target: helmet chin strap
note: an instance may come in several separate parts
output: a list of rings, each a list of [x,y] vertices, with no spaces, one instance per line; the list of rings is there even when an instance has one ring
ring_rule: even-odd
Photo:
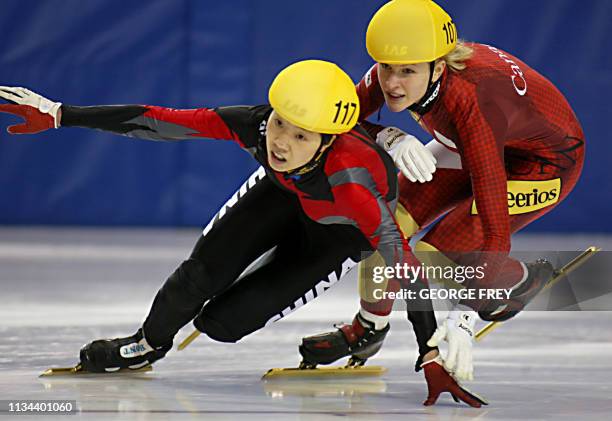
[[[441,77],[439,77],[437,81],[432,83],[434,69],[435,65],[435,61],[429,62],[429,75],[427,89],[423,97],[418,101],[408,107],[409,110],[418,114],[422,116],[430,110],[438,96],[440,91]]]
[[[290,178],[299,179],[301,175],[305,174],[311,171],[319,165],[321,161],[320,160],[325,150],[322,150],[325,146],[331,142],[334,136],[330,134],[321,134],[321,142],[318,148],[309,162],[297,168],[284,173],[285,179]]]

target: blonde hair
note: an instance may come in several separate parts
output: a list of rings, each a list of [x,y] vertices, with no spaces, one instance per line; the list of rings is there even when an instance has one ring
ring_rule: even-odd
[[[441,58],[452,71],[457,72],[465,69],[466,65],[465,61],[471,58],[473,53],[473,49],[465,44],[465,41],[459,39],[454,49],[447,54]]]

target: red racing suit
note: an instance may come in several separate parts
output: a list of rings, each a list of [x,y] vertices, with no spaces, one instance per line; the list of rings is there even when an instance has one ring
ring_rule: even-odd
[[[505,259],[511,247],[510,235],[551,210],[568,195],[578,180],[584,161],[584,133],[568,102],[552,83],[517,58],[489,45],[469,43],[474,52],[463,71],[444,70],[438,89],[427,98],[428,106],[413,116],[438,144],[429,146],[441,152],[437,170],[432,181],[424,184],[413,183],[400,174],[400,202],[421,228],[430,224],[442,215],[446,214],[427,234],[423,241],[446,253],[479,251],[496,252],[499,258],[489,265],[485,284],[491,283],[504,264],[503,273],[523,273],[517,261]],[[366,74],[357,87],[361,105],[361,119],[365,119],[385,103],[375,64]],[[364,126],[374,137],[383,127],[365,122]]]

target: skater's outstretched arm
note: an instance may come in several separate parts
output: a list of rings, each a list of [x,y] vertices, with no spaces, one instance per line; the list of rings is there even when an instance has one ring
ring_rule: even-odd
[[[0,111],[18,115],[24,118],[25,122],[8,128],[8,132],[14,134],[29,134],[38,133],[51,128],[68,127],[81,127],[109,131],[120,135],[149,140],[178,140],[200,138],[226,139],[236,141],[243,147],[251,147],[239,135],[240,127],[232,127],[225,122],[222,115],[233,115],[232,109],[241,109],[240,117],[248,124],[250,114],[257,113],[258,107],[234,107],[186,109],[176,109],[145,105],[130,105],[72,106],[52,101],[24,88],[0,87],[0,97],[12,103],[0,105]]]

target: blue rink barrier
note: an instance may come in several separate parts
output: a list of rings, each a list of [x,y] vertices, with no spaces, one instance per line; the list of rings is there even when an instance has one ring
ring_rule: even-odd
[[[54,0],[3,0],[0,18],[4,36],[0,37],[0,85],[27,87],[58,101],[77,105],[142,103],[180,108],[265,103],[269,84],[279,69],[296,60],[313,57],[336,61],[357,81],[372,63],[365,50],[365,29],[372,14],[385,1],[317,0],[302,2],[233,0],[219,1]],[[203,226],[238,185],[259,165],[231,142],[200,140],[173,143],[140,141],[72,127],[35,136],[12,137],[2,132],[0,144],[0,224],[47,224]],[[608,161],[612,151],[605,122],[609,119],[612,64],[606,41],[612,25],[612,3],[606,0],[572,1],[568,0],[512,1],[493,0],[439,1],[455,19],[461,38],[492,44],[511,52],[548,77],[565,94],[584,126],[588,156],[581,180],[572,195],[553,212],[529,226],[527,230],[612,232],[612,203],[607,192],[612,182]],[[427,140],[426,135],[405,114],[395,115],[383,109],[381,123],[400,126]],[[16,119],[0,114],[0,127],[13,123]]]

